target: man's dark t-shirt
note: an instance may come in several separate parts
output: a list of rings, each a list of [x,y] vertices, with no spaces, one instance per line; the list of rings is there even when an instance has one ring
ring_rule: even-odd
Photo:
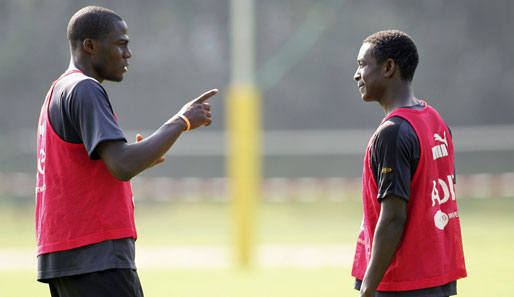
[[[49,120],[54,130],[61,139],[70,143],[83,143],[91,159],[100,159],[95,150],[100,143],[107,140],[126,140],[116,120],[107,94],[103,87],[94,79],[86,79],[81,75],[70,75],[63,78],[56,84],[49,106]],[[118,268],[135,269],[135,246],[133,237],[114,240],[109,240],[69,250],[43,254],[38,257],[38,280],[44,282],[52,278],[68,276]]]

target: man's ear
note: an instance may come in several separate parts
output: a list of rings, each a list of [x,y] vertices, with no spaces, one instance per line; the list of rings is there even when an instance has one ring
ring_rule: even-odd
[[[388,59],[384,64],[384,74],[385,78],[392,78],[395,73],[397,66],[393,59]]]
[[[97,46],[96,42],[93,40],[88,38],[83,41],[82,46],[83,50],[90,55],[95,54]]]

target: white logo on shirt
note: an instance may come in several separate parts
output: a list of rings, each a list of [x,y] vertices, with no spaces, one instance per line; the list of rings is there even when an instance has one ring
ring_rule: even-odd
[[[445,131],[443,132],[444,138],[442,138],[439,134],[435,133],[434,132],[434,137],[435,141],[439,141],[445,143],[447,147],[448,145],[448,143],[446,139],[446,135]]]
[[[448,223],[449,222],[449,218],[448,215],[440,210],[438,210],[435,215],[434,218],[435,225],[438,229],[443,230]]]
[[[440,208],[440,205],[456,199],[455,193],[454,182],[454,175],[447,175],[447,181],[439,178],[439,179],[432,181],[433,187],[431,194],[432,202],[432,207]],[[438,229],[443,230],[451,219],[458,218],[458,210],[447,214],[440,209],[434,214],[434,221],[435,225]]]
[[[455,177],[452,175],[447,175],[447,182],[442,179],[438,179],[437,181],[433,180],[433,188],[431,194],[432,202],[432,206],[436,206],[436,201],[438,205],[445,204],[450,198],[455,201],[455,191],[453,182]],[[439,189],[443,190],[442,191],[443,197],[441,197]]]
[[[438,159],[439,158],[448,156],[448,152],[447,148],[448,146],[448,142],[446,138],[446,134],[444,130],[444,138],[439,135],[440,134],[434,133],[434,140],[443,143],[432,147],[433,159],[434,160]]]

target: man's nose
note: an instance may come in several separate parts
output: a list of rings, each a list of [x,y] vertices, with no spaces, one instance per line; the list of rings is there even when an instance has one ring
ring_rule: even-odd
[[[359,80],[361,76],[360,75],[359,71],[357,69],[356,72],[354,74],[354,80],[357,81]]]
[[[132,53],[130,49],[127,48],[125,52],[124,53],[124,58],[128,59],[132,57]]]

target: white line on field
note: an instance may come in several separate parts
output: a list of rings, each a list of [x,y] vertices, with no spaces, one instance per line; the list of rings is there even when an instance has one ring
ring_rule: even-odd
[[[351,265],[355,246],[347,244],[325,245],[256,245],[254,262],[256,267],[292,267],[305,269],[323,267],[347,267]],[[208,269],[229,268],[235,264],[233,249],[228,246],[141,246],[136,248],[136,265],[141,269],[185,268],[190,269]],[[0,271],[29,270],[37,270],[37,262],[34,249],[23,248],[21,249],[0,249]]]

